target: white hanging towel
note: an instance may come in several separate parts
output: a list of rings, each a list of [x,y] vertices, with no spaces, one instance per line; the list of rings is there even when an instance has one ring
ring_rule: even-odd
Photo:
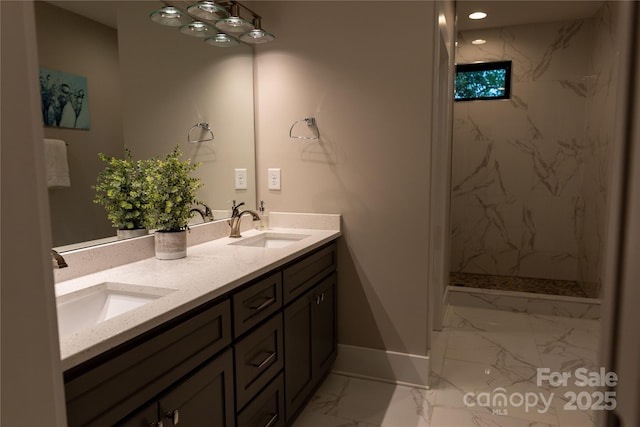
[[[44,138],[44,152],[46,172],[47,184],[48,188],[53,188],[70,187],[70,178],[67,157],[67,150],[65,141],[57,139],[52,139]]]

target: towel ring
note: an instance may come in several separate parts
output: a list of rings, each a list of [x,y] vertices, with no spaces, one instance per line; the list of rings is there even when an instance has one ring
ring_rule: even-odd
[[[316,119],[313,117],[309,117],[297,121],[290,127],[289,137],[295,139],[316,140],[320,139],[320,133],[316,123]],[[293,131],[297,124],[303,122],[305,122],[309,128],[312,128],[314,135],[313,137],[309,137],[300,135],[293,135]]]
[[[214,139],[214,135],[210,127],[208,122],[202,122],[196,124],[192,126],[188,132],[188,136],[187,138],[189,143],[198,143],[203,142],[210,141]],[[191,135],[192,131],[197,128],[200,128],[204,130],[209,132],[210,136],[211,137],[207,139],[203,139],[191,140]]]

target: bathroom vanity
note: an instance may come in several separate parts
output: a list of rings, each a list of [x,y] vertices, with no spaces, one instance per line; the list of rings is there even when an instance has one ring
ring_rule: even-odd
[[[105,326],[106,339],[95,338],[102,326],[60,340],[63,353],[67,350],[67,365],[64,375],[68,426],[109,425],[140,427],[157,426],[231,426],[270,427],[290,425],[322,379],[329,371],[336,356],[336,273],[337,263],[336,240],[340,231],[296,230],[297,234],[304,233],[305,238],[282,247],[254,246],[256,240],[267,238],[265,233],[248,233],[245,245],[225,239],[190,248],[187,260],[173,264],[176,270],[170,277],[182,277],[182,287],[143,307],[112,319],[113,325]],[[141,277],[162,286],[171,282],[161,271],[150,277],[144,273],[159,267],[168,268],[175,262],[150,259],[98,273],[90,279],[94,281]],[[77,285],[87,277],[62,283],[69,288]],[[235,265],[225,265],[219,263],[226,257],[234,257]],[[204,272],[195,265],[208,266]],[[207,288],[207,275],[212,284]]]

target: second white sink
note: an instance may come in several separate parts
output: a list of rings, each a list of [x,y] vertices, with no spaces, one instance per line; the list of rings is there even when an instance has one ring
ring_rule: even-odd
[[[260,234],[242,239],[236,242],[229,243],[232,245],[254,247],[271,248],[281,248],[310,236],[305,234],[272,232],[265,232]]]
[[[159,288],[111,282],[105,282],[84,289],[57,297],[57,312],[59,333],[59,337],[65,337],[89,328],[97,324],[139,307],[175,291],[174,289]]]

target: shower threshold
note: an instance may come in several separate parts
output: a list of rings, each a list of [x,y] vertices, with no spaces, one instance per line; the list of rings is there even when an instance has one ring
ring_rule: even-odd
[[[509,291],[534,293],[543,294],[586,298],[588,297],[576,281],[521,277],[468,273],[450,272],[450,286]]]

